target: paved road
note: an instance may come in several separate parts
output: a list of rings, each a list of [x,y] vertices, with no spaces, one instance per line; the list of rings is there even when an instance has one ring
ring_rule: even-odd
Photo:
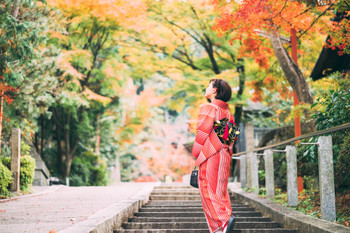
[[[57,232],[82,222],[92,215],[99,211],[119,202],[121,203],[131,199],[144,189],[158,184],[156,183],[119,183],[111,186],[103,187],[74,187],[60,186],[38,187],[33,187],[35,193],[7,200],[0,200],[0,233],[19,233],[24,232],[37,233],[41,233]]]

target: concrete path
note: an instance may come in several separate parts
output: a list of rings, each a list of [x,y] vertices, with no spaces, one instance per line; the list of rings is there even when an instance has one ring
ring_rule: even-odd
[[[111,186],[103,187],[74,187],[60,186],[38,187],[33,187],[34,192],[33,194],[2,200],[0,200],[0,233],[19,233],[23,232],[38,233],[52,233],[62,231],[66,229],[72,229],[76,224],[83,225],[90,216],[107,209],[109,213],[114,210],[108,207],[114,206],[118,210],[118,206],[123,207],[125,203],[131,200],[135,200],[140,194],[151,191],[154,186],[159,185],[159,183],[118,183]]]

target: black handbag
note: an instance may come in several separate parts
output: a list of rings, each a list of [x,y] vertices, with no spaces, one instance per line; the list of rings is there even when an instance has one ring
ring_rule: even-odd
[[[191,174],[190,181],[190,185],[195,188],[198,188],[198,169],[195,168],[197,167],[195,167]]]

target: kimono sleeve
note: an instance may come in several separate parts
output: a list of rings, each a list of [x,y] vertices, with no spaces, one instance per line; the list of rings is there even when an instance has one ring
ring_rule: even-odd
[[[194,144],[192,150],[192,155],[197,158],[203,147],[205,142],[208,138],[211,131],[212,131],[215,117],[216,109],[214,106],[206,104],[202,106],[199,115],[197,123],[197,127],[196,129],[197,133]]]

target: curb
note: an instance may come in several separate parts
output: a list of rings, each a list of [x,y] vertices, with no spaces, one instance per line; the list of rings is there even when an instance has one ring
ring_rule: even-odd
[[[30,194],[26,194],[12,197],[10,198],[4,199],[0,199],[0,203],[8,202],[10,201],[14,201],[20,199],[26,198],[39,196],[44,195],[48,193],[54,192],[64,187],[68,187],[64,185],[56,185],[54,186],[50,186],[47,190],[35,193]]]
[[[229,184],[228,189],[233,192],[235,198],[245,204],[247,204],[253,207],[264,215],[270,217],[274,221],[282,223],[285,228],[287,228],[299,230],[300,233],[350,233],[350,228],[331,222],[309,216],[297,211],[288,208],[275,203],[264,198],[259,197],[255,194],[246,192],[239,188],[233,187]]]
[[[60,231],[57,233],[103,233],[112,232],[116,229],[121,229],[122,223],[127,221],[129,217],[139,210],[142,206],[148,202],[150,194],[155,187],[160,185],[160,181],[151,185],[145,187],[139,192],[135,195],[130,198],[130,199],[114,203],[114,204],[99,211],[93,215],[89,217],[84,221],[66,229]]]

